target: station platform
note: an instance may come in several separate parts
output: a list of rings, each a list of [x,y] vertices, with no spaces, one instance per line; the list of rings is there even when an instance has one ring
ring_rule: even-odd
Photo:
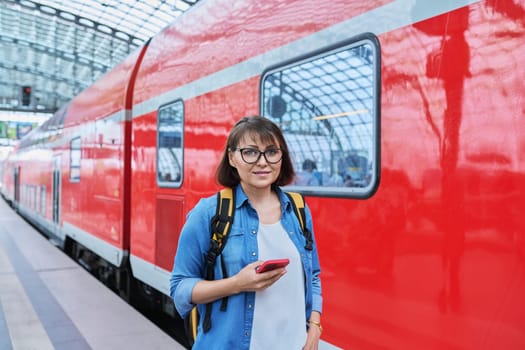
[[[110,290],[67,256],[13,211],[4,200],[0,198],[0,350],[51,349],[127,349],[185,349],[181,345]]]

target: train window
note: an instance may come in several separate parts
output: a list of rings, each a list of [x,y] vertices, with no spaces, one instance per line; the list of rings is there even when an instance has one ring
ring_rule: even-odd
[[[294,183],[291,187],[295,190],[310,195],[366,198],[372,195],[377,187],[379,167],[379,105],[380,87],[379,76],[380,68],[379,45],[376,37],[370,34],[339,47],[328,49],[307,58],[302,57],[294,62],[269,69],[263,76],[261,82],[261,114],[275,121],[282,129],[288,144],[297,175]]]
[[[183,170],[183,124],[184,110],[182,100],[162,106],[158,111],[157,128],[157,181],[160,187],[178,187],[182,184]]]
[[[70,145],[70,182],[79,182],[80,180],[81,153],[81,141],[80,136],[71,140]]]
[[[34,201],[32,209],[35,211],[33,212],[39,213],[40,211],[40,193],[39,186],[35,185],[34,187],[33,185],[33,189],[34,195],[33,193],[34,199],[33,199]]]
[[[29,197],[29,202],[28,206],[30,210],[34,211],[36,209],[35,202],[35,193],[36,193],[34,185],[28,185]]]
[[[40,197],[41,199],[41,203],[40,207],[41,211],[40,210],[41,215],[45,217],[46,213],[46,186],[42,186],[40,187],[41,193]]]

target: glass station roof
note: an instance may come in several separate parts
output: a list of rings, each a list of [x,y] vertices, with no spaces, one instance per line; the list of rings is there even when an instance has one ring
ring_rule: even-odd
[[[53,112],[91,84],[103,74],[120,62],[131,52],[200,0],[153,0],[143,1],[121,0],[43,0],[39,1],[25,0],[0,0],[0,109],[9,110],[40,110]],[[31,87],[31,100],[29,106],[23,106],[21,95],[23,86]]]

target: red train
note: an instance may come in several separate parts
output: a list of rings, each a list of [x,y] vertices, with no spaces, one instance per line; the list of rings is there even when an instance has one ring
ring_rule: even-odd
[[[244,115],[262,114],[277,122],[285,132],[297,170],[315,180],[290,187],[305,194],[312,210],[321,263],[324,301],[322,348],[381,349],[525,349],[525,219],[525,107],[525,0],[445,1],[259,0],[206,0],[199,3],[85,91],[20,143],[5,163],[2,193],[22,214],[44,230],[58,244],[109,281],[127,298],[132,285],[156,297],[166,312],[174,312],[168,295],[168,281],[179,234],[186,214],[200,198],[218,190],[213,174],[230,127]]]

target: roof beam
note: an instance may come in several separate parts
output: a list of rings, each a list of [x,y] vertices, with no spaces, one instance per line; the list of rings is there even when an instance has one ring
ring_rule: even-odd
[[[30,41],[26,38],[22,39],[19,39],[13,36],[5,35],[0,34],[0,42],[8,44],[12,44],[15,48],[21,43],[35,51],[40,53],[45,54],[62,59],[62,60],[74,63],[79,66],[83,66],[87,67],[91,69],[95,69],[103,72],[107,71],[112,67],[107,64],[105,64],[97,60],[91,59],[85,57],[81,57],[75,52],[69,52],[57,49],[54,47],[47,46],[40,43]]]
[[[113,37],[113,38],[134,46],[140,45],[144,40],[128,33],[123,32],[87,18],[74,14],[70,12],[58,9],[47,5],[43,5],[31,0],[11,0],[10,2],[15,4],[23,8],[39,12],[43,15],[56,17],[62,20],[73,23],[77,26],[93,30],[104,35]]]

